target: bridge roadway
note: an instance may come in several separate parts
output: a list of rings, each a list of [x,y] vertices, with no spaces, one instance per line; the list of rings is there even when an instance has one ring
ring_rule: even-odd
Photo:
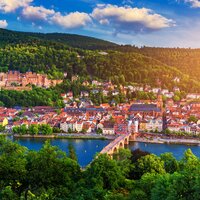
[[[111,142],[104,148],[102,150],[100,153],[101,154],[107,154],[111,156],[119,151],[120,148],[122,148],[126,147],[124,146],[129,144],[130,140],[133,141],[135,140],[135,135],[137,134],[131,133],[126,133],[128,134],[121,135],[116,138],[116,139]]]

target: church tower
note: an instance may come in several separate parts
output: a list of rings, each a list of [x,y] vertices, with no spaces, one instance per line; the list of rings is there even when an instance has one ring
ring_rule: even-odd
[[[159,91],[157,97],[157,107],[161,109],[162,112],[163,110],[163,100],[162,96],[161,91]]]

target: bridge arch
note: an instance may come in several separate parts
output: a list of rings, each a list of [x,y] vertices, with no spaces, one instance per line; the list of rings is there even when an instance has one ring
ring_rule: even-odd
[[[119,148],[115,147],[113,149],[113,154],[117,154],[118,153],[118,149]]]
[[[122,135],[119,136],[105,147],[104,148],[100,153],[102,154],[106,153],[110,155],[112,159],[112,155],[117,154],[120,148],[121,149],[125,148],[125,145],[128,145],[130,141],[134,141],[134,138],[135,134],[133,133],[130,133]]]
[[[121,142],[120,141],[119,148],[124,148],[124,144],[125,143]]]
[[[126,137],[124,141],[124,144],[127,145],[129,144],[129,137]]]

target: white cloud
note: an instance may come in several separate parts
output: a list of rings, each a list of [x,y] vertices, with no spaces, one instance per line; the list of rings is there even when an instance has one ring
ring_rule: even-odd
[[[54,13],[55,15],[55,11],[52,9],[47,9],[42,6],[36,7],[32,6],[28,6],[24,8],[22,12],[22,14],[26,19],[37,20],[47,20],[49,16],[53,15]]]
[[[25,7],[29,5],[33,0],[0,0],[0,11],[2,11],[6,13],[13,12],[17,9],[21,7]]]
[[[187,3],[190,3],[191,5],[191,7],[196,8],[200,8],[200,1],[198,0],[184,0],[186,4]]]
[[[70,13],[66,15],[63,15],[59,12],[58,12],[51,18],[51,22],[64,28],[69,29],[75,28],[82,27],[86,25],[93,20],[91,18],[87,13],[76,12]]]
[[[94,19],[98,20],[100,23],[105,22],[111,26],[116,30],[116,34],[118,32],[125,32],[142,33],[154,31],[173,26],[176,24],[173,20],[165,18],[164,16],[155,13],[151,10],[146,8],[135,8],[124,6],[126,7],[120,7],[113,5],[108,4],[106,5],[97,6],[93,11],[91,15]]]
[[[6,20],[0,20],[0,28],[7,28],[8,24]]]

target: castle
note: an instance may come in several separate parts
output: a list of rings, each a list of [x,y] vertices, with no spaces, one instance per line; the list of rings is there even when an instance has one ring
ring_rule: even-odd
[[[5,89],[26,90],[30,89],[31,87],[28,85],[35,85],[39,87],[43,87],[47,88],[51,86],[54,86],[63,82],[63,80],[52,80],[48,79],[47,75],[34,73],[30,71],[25,73],[21,73],[18,71],[9,71],[6,73],[0,73],[0,87]]]

